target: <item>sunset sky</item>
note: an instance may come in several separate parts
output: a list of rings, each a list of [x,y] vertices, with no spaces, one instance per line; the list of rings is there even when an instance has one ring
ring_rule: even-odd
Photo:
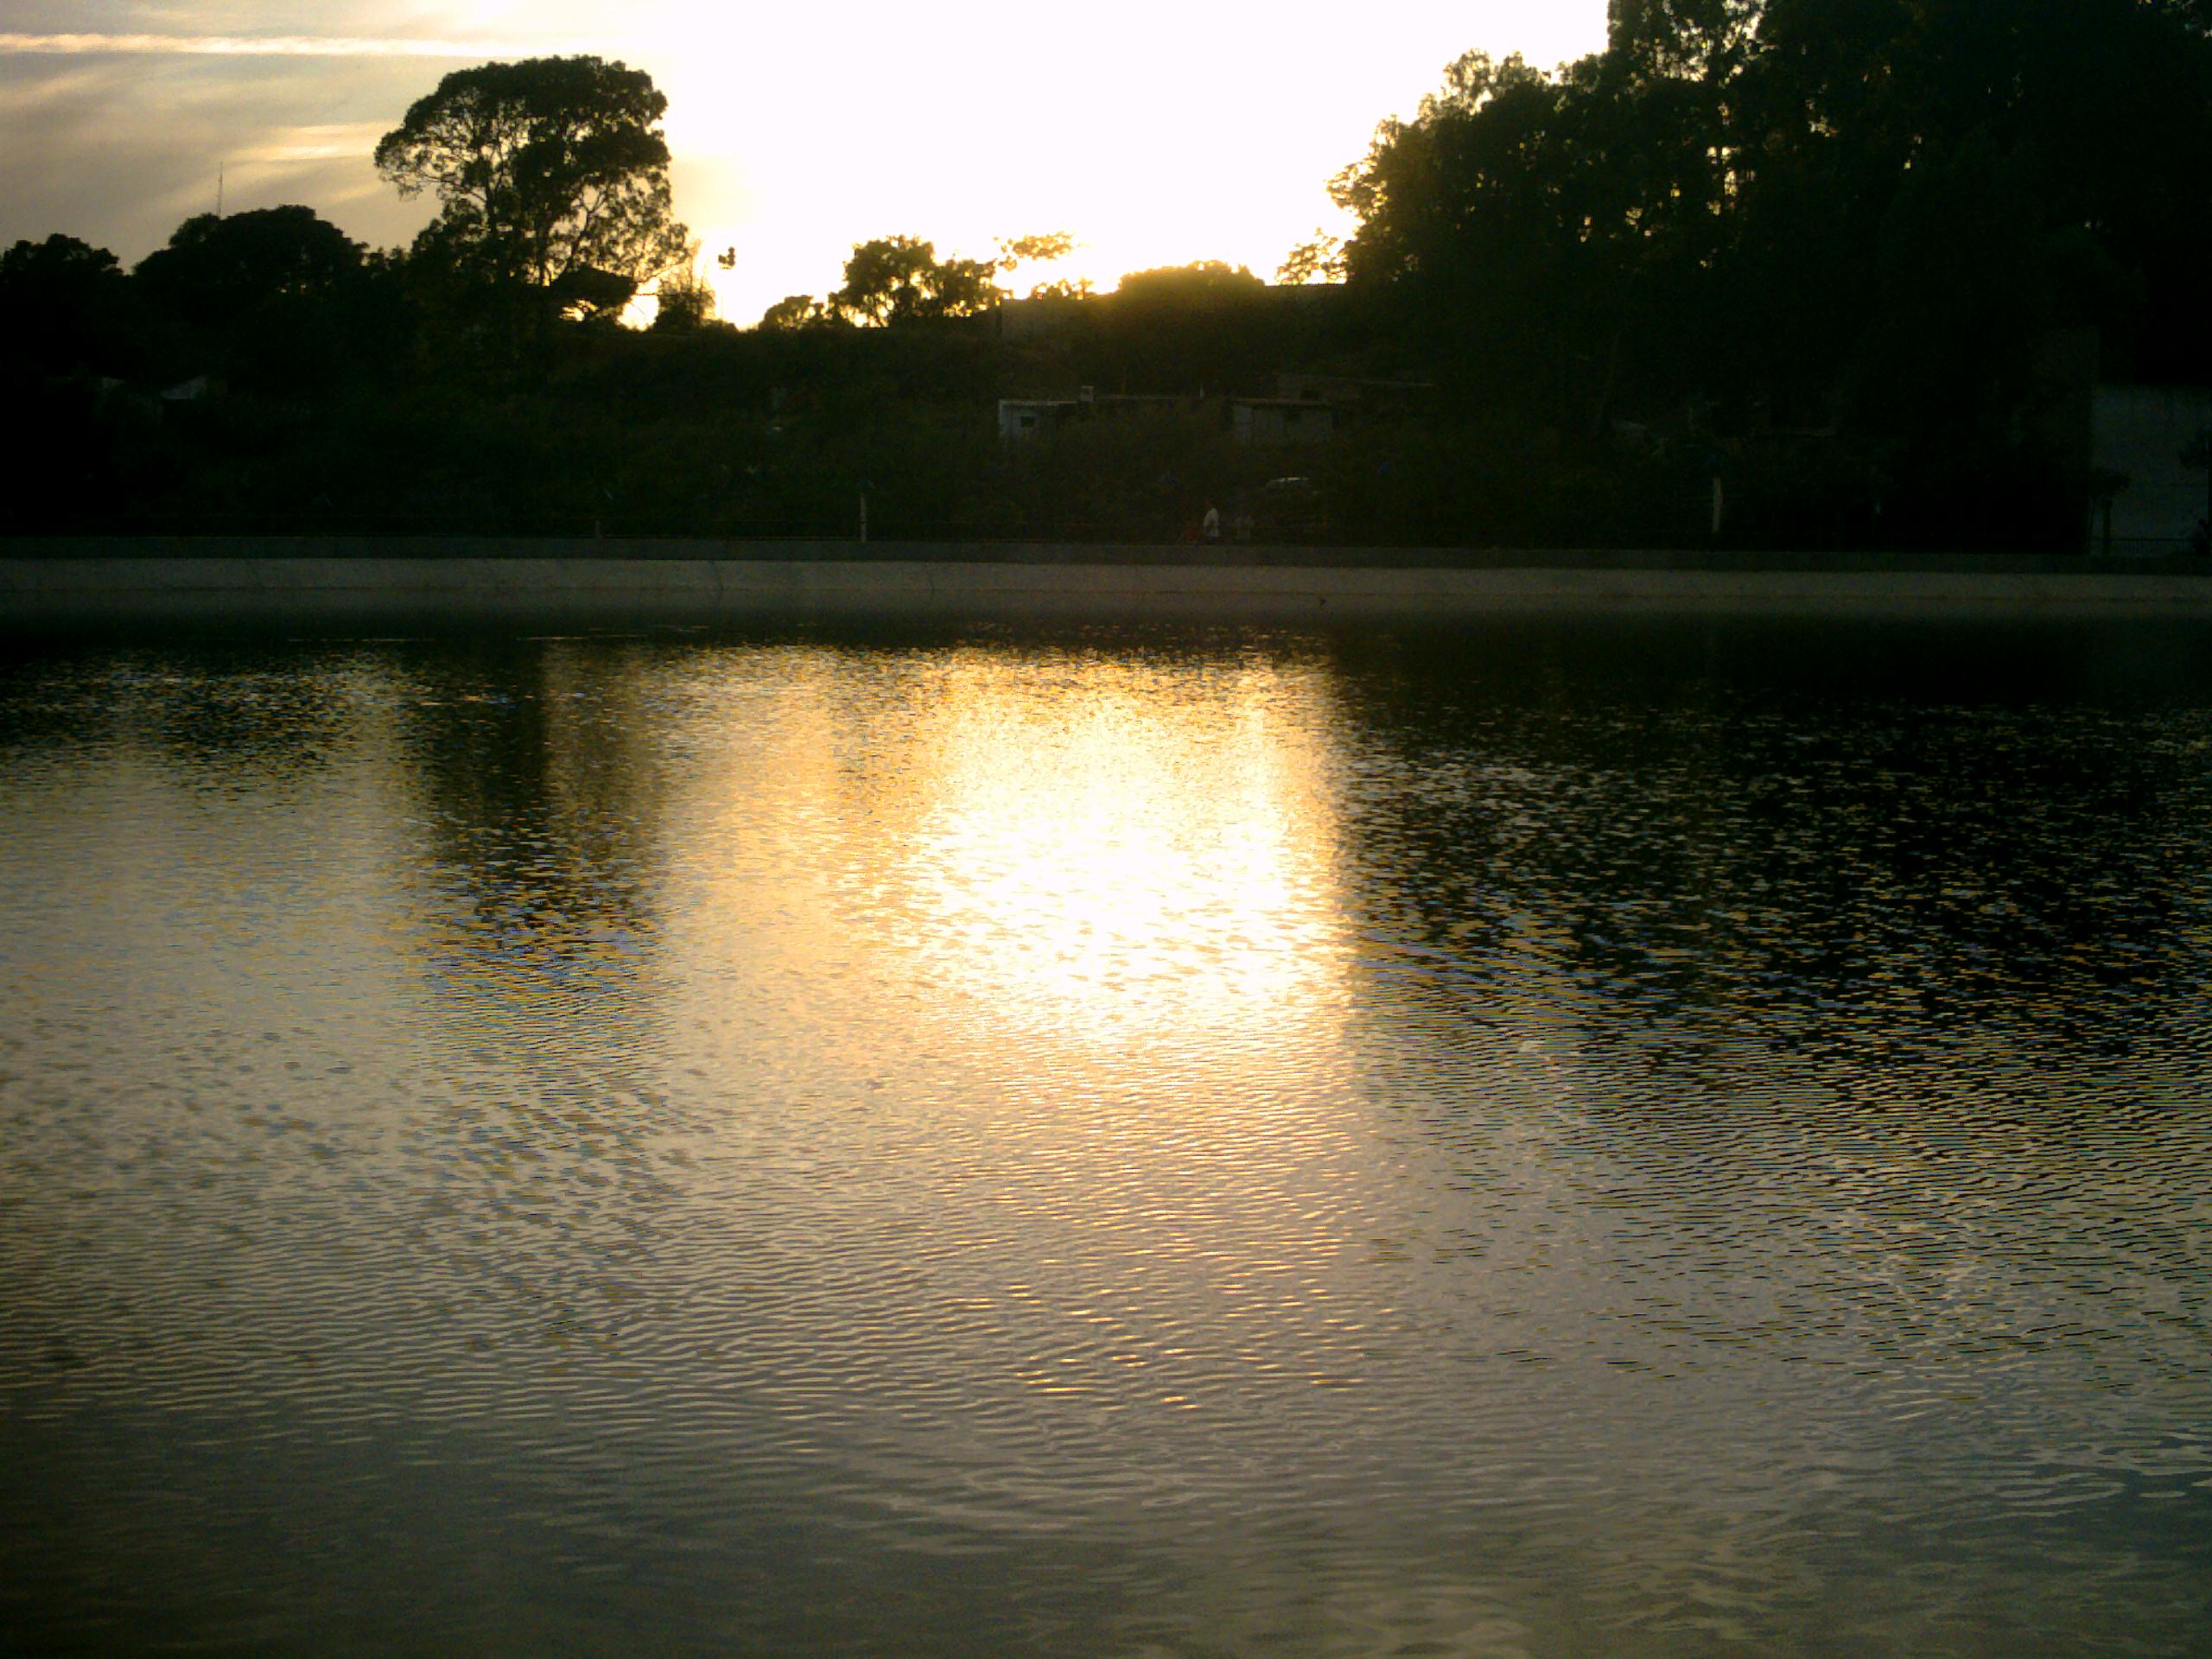
[[[404,244],[429,215],[377,179],[369,158],[376,140],[448,71],[494,58],[590,51],[646,69],[669,97],[677,210],[710,253],[734,247],[736,269],[715,276],[725,317],[747,324],[784,294],[827,292],[855,241],[897,232],[933,238],[940,254],[986,255],[996,237],[1066,229],[1082,245],[1053,275],[1086,275],[1104,288],[1127,270],[1212,257],[1268,275],[1318,225],[1340,229],[1325,182],[1363,151],[1378,119],[1412,109],[1449,60],[1471,47],[1551,65],[1603,45],[1604,0],[1385,0],[1361,8],[1289,0],[1270,4],[1135,0],[1095,10],[985,0],[951,11],[861,0],[832,8],[751,8],[679,0],[0,0],[0,245],[64,231],[137,261],[189,214],[213,208],[219,167],[230,210],[302,201],[373,245]]]

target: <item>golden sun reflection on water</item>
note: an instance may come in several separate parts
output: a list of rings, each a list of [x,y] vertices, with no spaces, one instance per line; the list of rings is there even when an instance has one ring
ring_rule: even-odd
[[[1331,1000],[1339,955],[1332,931],[1334,843],[1324,785],[1325,695],[1320,678],[1278,665],[1192,670],[1160,663],[1086,661],[1071,669],[979,656],[950,664],[918,750],[927,773],[897,877],[913,925],[908,944],[938,976],[1056,1034],[1099,1037],[1265,1035],[1295,1025]]]

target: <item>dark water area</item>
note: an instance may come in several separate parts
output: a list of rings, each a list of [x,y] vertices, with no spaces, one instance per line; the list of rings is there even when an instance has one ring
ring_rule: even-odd
[[[1115,628],[353,638],[274,632],[10,643],[0,682],[0,1643],[50,1652],[1704,1655],[2184,1654],[2212,1624],[2212,669],[2202,625],[1552,619],[1422,632]]]

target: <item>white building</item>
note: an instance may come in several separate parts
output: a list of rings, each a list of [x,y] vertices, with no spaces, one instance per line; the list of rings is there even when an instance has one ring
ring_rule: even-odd
[[[1063,421],[1079,406],[1073,400],[1001,399],[998,404],[998,435],[1002,444],[1033,442],[1051,437]]]

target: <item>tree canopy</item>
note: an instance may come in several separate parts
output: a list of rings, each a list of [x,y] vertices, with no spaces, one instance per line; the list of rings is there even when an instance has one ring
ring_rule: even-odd
[[[60,236],[0,254],[0,296],[18,326],[0,369],[43,438],[16,458],[10,522],[547,528],[618,524],[689,533],[785,533],[846,522],[854,480],[872,479],[877,524],[975,533],[1171,534],[1193,506],[1185,492],[1257,486],[1283,457],[1233,443],[1211,395],[1280,396],[1286,375],[1341,404],[1330,441],[1302,456],[1336,536],[1443,543],[1928,547],[2078,547],[2088,506],[2112,495],[2089,439],[2094,382],[2212,379],[2211,0],[1613,0],[1607,49],[1557,69],[1470,53],[1332,183],[1357,228],[1294,249],[1282,281],[1342,276],[1332,292],[1287,295],[1219,261],[1128,274],[1116,292],[1010,313],[1002,328],[947,326],[1033,283],[1072,243],[1064,232],[1001,238],[983,258],[947,257],[914,235],[857,244],[833,295],[782,300],[749,332],[715,324],[670,200],[663,100],[645,74],[593,58],[489,65],[448,77],[378,149],[386,177],[439,205],[410,253],[368,255],[304,207],[188,220],[131,275],[102,251]],[[992,397],[1070,398],[1087,385],[1106,408],[1043,443],[1001,450],[988,416]],[[643,290],[659,302],[653,333],[556,326],[563,315],[613,318]],[[152,394],[204,377],[211,396],[166,405]],[[1713,530],[1713,481],[1725,474],[1727,528]]]
[[[876,327],[970,316],[988,311],[1009,296],[995,279],[1020,266],[1047,264],[1065,257],[1076,244],[1067,232],[1044,232],[999,239],[995,258],[938,258],[933,242],[906,235],[881,237],[855,245],[844,268],[842,285],[821,302],[803,295],[789,296],[767,308],[760,323],[763,328],[783,330],[844,324]],[[1089,283],[1060,281],[1033,285],[1033,295],[1088,295]]]
[[[37,243],[22,239],[0,256],[0,308],[12,333],[10,354],[48,372],[84,365],[112,373],[129,353],[124,344],[130,306],[128,283],[114,254],[70,236],[54,234]]]
[[[694,270],[680,269],[663,274],[655,291],[656,311],[652,328],[663,333],[702,327],[714,320],[717,300],[712,285]]]
[[[2212,199],[2202,157],[2212,152],[2212,46],[2190,8],[2158,0],[2041,0],[2034,6],[1993,6],[1979,0],[1611,0],[1608,49],[1554,72],[1470,53],[1409,119],[1384,122],[1366,156],[1337,176],[1332,194],[1359,222],[1340,258],[1346,272],[1485,393],[1535,399],[1562,424],[1596,427],[1629,386],[1767,397],[1788,381],[1830,386],[1904,369],[1912,353],[1890,349],[1909,324],[1950,346],[2006,321],[2013,369],[2038,331],[2094,323],[2139,374],[2188,377],[2212,372],[2212,337],[2200,298]],[[1300,276],[1325,267],[1332,250],[1308,244],[1286,268]],[[1987,243],[2001,202],[2003,257],[1977,258],[1967,241]]]
[[[994,281],[999,267],[997,260],[937,259],[933,243],[902,234],[857,244],[845,266],[843,284],[830,297],[840,312],[851,320],[869,327],[976,315],[991,308],[1003,296]]]
[[[474,276],[550,290],[590,286],[587,273],[600,273],[637,288],[689,258],[689,232],[674,219],[669,176],[670,152],[660,126],[668,104],[646,73],[589,55],[486,64],[448,74],[377,146],[379,172],[408,196],[431,190],[442,203],[438,217],[417,241],[417,254]],[[601,299],[579,291],[569,296],[589,305]]]
[[[120,275],[120,265],[112,251],[93,246],[75,237],[56,233],[38,243],[21,239],[0,256],[0,279],[13,283],[44,283],[64,288],[87,282],[100,283]]]
[[[836,327],[844,325],[846,321],[834,307],[804,294],[788,296],[766,308],[758,327],[772,331],[786,331],[806,327]]]
[[[140,263],[136,274],[151,295],[190,321],[205,325],[225,326],[270,302],[329,292],[361,269],[365,250],[306,206],[289,205],[223,216],[203,214],[186,219],[166,245]]]
[[[1219,260],[1204,260],[1184,265],[1154,268],[1122,275],[1114,294],[1122,305],[1186,309],[1250,299],[1262,291],[1266,284],[1244,266],[1231,266]]]

